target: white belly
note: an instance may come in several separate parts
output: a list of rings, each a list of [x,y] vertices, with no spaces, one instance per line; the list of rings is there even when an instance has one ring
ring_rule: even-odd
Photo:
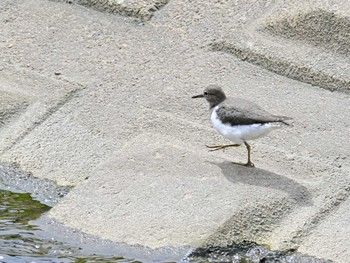
[[[243,144],[244,141],[257,139],[266,135],[273,130],[282,127],[276,123],[257,124],[245,125],[240,125],[232,126],[229,124],[223,124],[219,119],[216,112],[216,107],[212,112],[211,117],[211,121],[214,128],[221,134],[228,139],[237,144]]]

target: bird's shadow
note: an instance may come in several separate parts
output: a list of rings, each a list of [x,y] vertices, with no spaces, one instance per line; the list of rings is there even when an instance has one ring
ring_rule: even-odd
[[[225,161],[223,162],[209,162],[218,166],[222,171],[223,175],[226,177],[229,182],[234,183],[239,183],[256,186],[276,189],[287,193],[291,199],[295,200],[299,205],[306,206],[312,206],[312,197],[310,193],[306,187],[291,179],[285,176],[281,175],[262,169],[258,168],[246,167],[239,164]]]

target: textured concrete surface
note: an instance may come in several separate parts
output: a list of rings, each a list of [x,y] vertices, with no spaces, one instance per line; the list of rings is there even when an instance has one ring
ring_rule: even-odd
[[[98,169],[93,172],[96,176],[77,187],[73,193],[60,205],[55,208],[52,212],[58,220],[67,223],[71,221],[76,223],[75,227],[93,226],[91,234],[98,235],[117,242],[121,239],[130,244],[141,244],[154,248],[165,246],[171,246],[175,247],[186,246],[196,247],[203,245],[203,241],[209,238],[217,245],[218,240],[222,242],[242,241],[243,238],[255,239],[270,222],[264,222],[271,220],[266,209],[275,210],[274,217],[275,221],[287,214],[296,203],[306,204],[310,202],[311,195],[306,188],[291,179],[286,178],[262,169],[246,169],[213,156],[207,156],[203,151],[198,153],[195,149],[180,141],[158,134],[144,133],[127,143],[118,156],[101,165]],[[233,221],[240,221],[240,225],[231,231],[236,233],[215,240],[209,237],[214,233],[224,224]],[[238,181],[247,178],[260,178],[262,184],[258,185],[243,184],[237,187]],[[259,224],[244,226],[253,213],[257,217],[265,213],[265,218],[261,216]],[[242,206],[241,215],[236,219],[230,219],[232,211],[240,210]],[[261,196],[265,191],[264,181],[270,181],[269,195]],[[254,213],[248,209],[254,203]],[[236,231],[247,231],[238,236]],[[82,223],[78,218],[85,218]],[[278,183],[283,184],[284,190]],[[89,191],[93,186],[94,192]],[[267,203],[269,208],[263,206]]]
[[[20,94],[11,93],[4,91],[0,91],[0,127],[7,123],[7,121],[11,120],[12,119],[19,113],[24,110],[27,106],[27,101],[26,103],[25,98],[21,98]]]
[[[101,11],[105,11],[113,14],[117,14],[127,16],[135,17],[140,19],[146,21],[150,20],[155,12],[168,3],[169,0],[101,0],[77,0],[67,1],[64,2],[79,4],[89,7],[92,7],[96,9]]]
[[[350,92],[349,36],[350,24],[350,16],[349,11],[350,5],[348,1],[322,1],[314,0],[307,3],[300,1],[290,1],[273,5],[260,17],[241,30],[235,31],[213,41],[211,45],[213,50],[232,54],[243,60],[257,65],[279,74],[333,91],[337,90],[348,93]]]
[[[7,118],[0,131],[1,162],[14,162],[37,177],[52,179],[63,185],[74,185],[74,189],[48,214],[67,225],[112,241],[148,246],[153,248],[165,246],[217,246],[248,240],[268,245],[274,249],[295,248],[304,253],[340,262],[348,262],[347,238],[349,234],[346,212],[349,208],[350,182],[349,149],[350,117],[349,78],[349,62],[347,30],[349,13],[345,1],[334,5],[322,0],[308,3],[297,1],[212,1],[196,3],[185,1],[171,1],[153,12],[150,20],[143,19],[134,13],[102,12],[76,4],[45,0],[13,1],[5,0],[0,3],[2,29],[0,33],[1,61],[0,94],[11,94],[2,98],[1,111],[11,105],[16,113]],[[200,93],[209,82],[222,85],[226,93],[254,101],[272,113],[294,117],[294,127],[274,132],[268,137],[253,142],[252,160],[258,168],[250,169],[232,164],[247,159],[244,147],[209,154],[203,145],[226,142],[210,126],[206,101],[192,101],[191,96]],[[322,37],[310,35],[315,22],[314,16],[320,16],[321,36],[333,32],[331,41],[324,41]],[[332,29],[324,30],[326,24],[332,25]]]

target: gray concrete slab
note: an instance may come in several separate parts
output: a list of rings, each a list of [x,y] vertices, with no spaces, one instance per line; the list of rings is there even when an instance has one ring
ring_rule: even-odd
[[[13,93],[22,94],[29,106],[2,127],[0,133],[1,161],[14,162],[37,177],[53,179],[60,184],[76,186],[65,199],[50,212],[49,216],[86,232],[115,241],[154,247],[169,245],[176,246],[197,246],[224,245],[234,241],[251,240],[277,249],[300,248],[304,253],[333,259],[337,262],[346,262],[348,255],[344,248],[347,231],[339,238],[337,232],[343,228],[344,220],[341,213],[348,208],[349,186],[349,122],[350,98],[345,89],[334,92],[277,74],[256,63],[248,63],[228,52],[218,52],[212,49],[213,44],[223,39],[231,45],[236,36],[245,45],[269,55],[274,65],[279,65],[279,53],[292,62],[303,62],[303,51],[311,52],[305,59],[317,58],[325,62],[307,61],[310,68],[328,76],[333,69],[321,66],[331,62],[341,69],[348,69],[347,54],[331,52],[291,38],[285,38],[257,30],[266,27],[269,18],[279,21],[270,11],[286,12],[289,16],[288,4],[272,1],[229,1],[205,2],[171,1],[153,15],[150,21],[136,24],[134,19],[93,10],[81,6],[43,0],[17,1],[3,0],[0,5],[3,26],[0,34],[1,56],[1,91],[5,87]],[[204,145],[225,142],[210,126],[206,101],[193,101],[190,97],[202,91],[210,82],[222,85],[227,94],[252,100],[273,113],[294,117],[294,127],[278,131],[263,139],[253,142],[253,160],[258,169],[250,170],[232,165],[231,161],[246,161],[245,147],[220,152],[208,153]],[[328,231],[329,243],[316,241],[325,237],[321,235],[322,227],[330,227],[332,221],[335,232]],[[319,253],[325,244],[335,247]],[[310,77],[307,72],[298,71],[302,77]],[[292,46],[295,53],[281,48]],[[347,16],[345,10],[334,17]],[[256,39],[256,45],[250,46],[250,39]]]
[[[69,226],[81,229],[85,232],[118,242],[124,242],[135,245],[143,245],[153,248],[168,246],[179,247],[184,246],[195,247],[202,246],[206,242],[213,242],[213,245],[224,245],[263,235],[271,225],[287,214],[295,204],[305,205],[311,202],[311,195],[307,189],[292,179],[260,169],[248,169],[228,162],[213,155],[209,157],[204,151],[198,152],[183,142],[168,136],[144,133],[127,143],[117,155],[92,172],[96,175],[74,189],[67,198],[51,211],[51,216]],[[223,224],[234,226],[220,231],[221,238],[214,237]],[[244,183],[245,180],[262,182],[254,185]],[[90,192],[91,186],[95,190]],[[270,214],[271,209],[274,213]]]

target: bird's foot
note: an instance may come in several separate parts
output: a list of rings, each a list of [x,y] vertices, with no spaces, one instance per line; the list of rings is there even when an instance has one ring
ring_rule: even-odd
[[[230,147],[237,147],[241,145],[237,144],[229,144],[227,145],[206,145],[207,148],[210,148],[209,152],[210,151],[216,151],[222,149],[224,149]]]
[[[244,166],[249,167],[255,167],[255,165],[250,161],[249,161],[245,164],[244,165]]]
[[[234,162],[232,162],[232,164],[248,167],[255,167],[255,166],[252,162],[248,163]]]

